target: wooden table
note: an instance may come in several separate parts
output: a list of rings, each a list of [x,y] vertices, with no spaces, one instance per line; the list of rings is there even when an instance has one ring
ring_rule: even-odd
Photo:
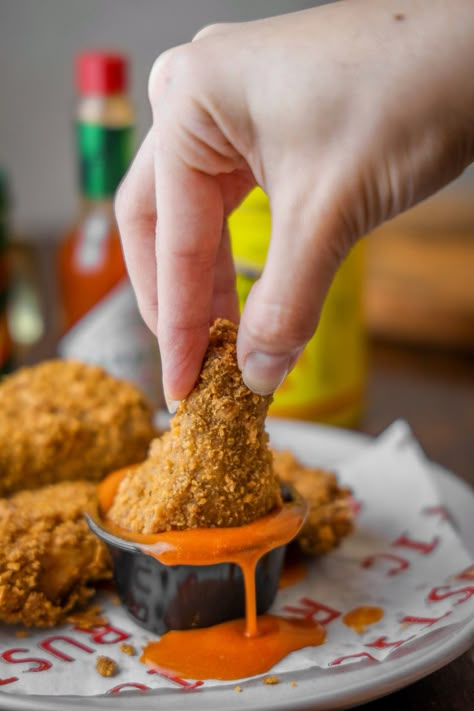
[[[428,456],[452,471],[469,484],[474,486],[474,354],[465,355],[376,343],[371,347],[371,363],[366,414],[360,430],[374,435],[379,433],[396,418],[402,417],[408,421]],[[474,708],[474,648],[440,670],[396,693],[360,707],[368,711],[466,711]]]

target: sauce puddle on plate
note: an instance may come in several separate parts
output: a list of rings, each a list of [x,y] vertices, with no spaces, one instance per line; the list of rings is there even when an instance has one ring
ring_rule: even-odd
[[[362,606],[353,609],[346,613],[342,618],[343,623],[358,633],[362,633],[366,631],[366,627],[379,621],[384,615],[384,611],[382,608],[375,606]]]
[[[266,672],[289,653],[308,646],[315,646],[323,643],[325,639],[325,631],[319,623],[310,620],[285,618],[269,614],[258,616],[257,633],[251,636],[246,634],[245,620],[232,620],[208,628],[180,631],[168,631],[158,642],[148,642],[139,660],[161,671],[172,672],[185,679],[207,679],[232,680],[253,676]]]
[[[209,565],[219,563],[235,563],[242,569],[245,594],[245,619],[232,620],[206,628],[167,631],[159,640],[147,644],[139,660],[161,672],[171,673],[185,679],[211,679],[230,680],[257,675],[266,672],[289,653],[308,646],[321,645],[325,640],[325,630],[319,623],[310,619],[288,618],[265,614],[257,617],[256,604],[255,569],[260,558],[272,549],[286,544],[294,538],[302,526],[307,513],[307,504],[302,500],[292,502],[245,526],[230,528],[176,530],[155,534],[140,534],[122,529],[105,517],[124,472],[120,471],[108,477],[99,487],[99,504],[107,529],[115,535],[133,541],[137,547],[166,565]]]

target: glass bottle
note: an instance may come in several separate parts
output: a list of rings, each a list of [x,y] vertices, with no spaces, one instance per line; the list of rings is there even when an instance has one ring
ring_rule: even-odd
[[[276,392],[268,413],[274,416],[316,421],[341,426],[356,426],[362,414],[367,371],[366,354],[366,333],[363,315],[363,244],[358,244],[351,252],[339,270],[327,296],[316,333],[308,343],[292,372],[287,376]],[[264,266],[271,233],[271,217],[269,201],[266,195],[260,188],[255,188],[228,220],[237,278],[237,286],[241,309],[254,282],[259,278]]]
[[[63,336],[59,344],[60,355],[102,365],[113,375],[133,381],[142,388],[155,403],[159,405],[159,359],[156,341],[141,319],[127,274],[113,208],[114,194],[128,167],[132,156],[135,115],[128,94],[128,59],[125,55],[95,51],[78,55],[76,66],[76,79],[79,98],[76,125],[76,139],[79,164],[81,203],[77,221],[65,236],[59,250],[59,291],[61,301]]]

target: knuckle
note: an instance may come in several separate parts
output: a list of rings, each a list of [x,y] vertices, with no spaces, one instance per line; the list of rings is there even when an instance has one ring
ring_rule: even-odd
[[[180,86],[187,81],[192,86],[191,81],[195,73],[198,64],[197,53],[194,46],[190,43],[187,43],[165,51],[156,59],[150,72],[148,84],[148,94],[151,105],[155,105],[164,92],[165,92],[179,80]]]
[[[227,26],[226,23],[213,23],[204,27],[195,34],[193,38],[193,42],[199,40],[221,33],[225,28]]]
[[[252,314],[252,318],[247,322],[246,326],[252,340],[262,345],[263,349],[274,351],[280,351],[293,350],[299,348],[307,342],[313,334],[315,327],[314,321],[308,309],[301,305],[294,309],[288,304],[275,302],[271,303],[262,303]]]

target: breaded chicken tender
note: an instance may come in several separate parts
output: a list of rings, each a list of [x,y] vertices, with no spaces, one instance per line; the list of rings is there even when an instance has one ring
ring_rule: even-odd
[[[353,526],[353,514],[350,505],[350,490],[339,486],[335,474],[331,472],[304,466],[288,451],[274,451],[274,468],[281,480],[291,483],[295,488],[309,503],[309,514],[297,538],[298,543],[303,551],[310,555],[322,555],[337,547],[343,538],[351,533]]]
[[[135,386],[111,377],[101,368],[73,361],[52,360],[33,367],[21,369],[0,383],[0,495],[7,495],[20,489],[30,489],[58,481],[82,479],[97,480],[113,470],[143,460],[146,455],[150,441],[156,434],[152,421],[152,408]]]
[[[51,626],[63,621],[68,612],[88,601],[94,593],[94,583],[111,577],[110,561],[106,547],[89,529],[83,515],[89,507],[96,505],[96,487],[93,483],[81,481],[54,484],[34,491],[22,491],[7,499],[0,500],[0,620],[10,623],[20,623],[27,626]]]
[[[204,527],[228,527],[246,524],[262,516],[281,504],[279,481],[274,471],[264,423],[271,397],[264,397],[251,392],[243,382],[236,358],[236,326],[227,321],[217,320],[210,331],[210,340],[198,381],[190,395],[180,404],[171,424],[171,430],[153,442],[148,459],[136,468],[127,472],[120,484],[108,516],[114,523],[133,531],[151,533],[165,530]]]

